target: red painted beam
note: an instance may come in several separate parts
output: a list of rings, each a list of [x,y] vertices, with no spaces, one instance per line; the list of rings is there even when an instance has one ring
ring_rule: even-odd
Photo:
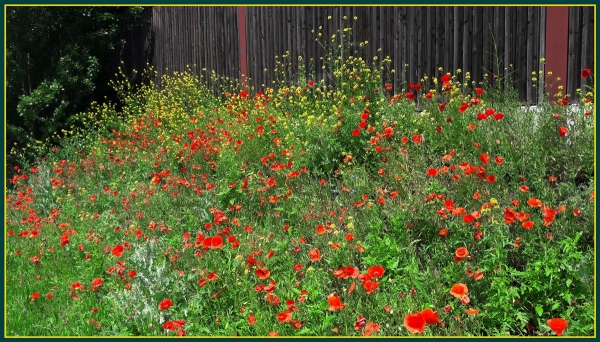
[[[551,71],[553,76],[546,78],[547,83],[553,84],[551,88],[548,85],[545,90],[550,93],[550,100],[554,99],[554,95],[558,93],[558,86],[563,86],[562,94],[565,95],[566,91],[568,56],[568,38],[569,16],[569,7],[563,6],[548,6],[546,9],[546,30],[545,34],[546,40],[545,62],[546,66],[546,72]],[[556,78],[560,78],[560,81],[555,82]]]
[[[247,70],[247,57],[246,48],[247,44],[246,29],[246,20],[245,7],[239,5],[238,10],[239,44],[240,68],[240,78],[239,80],[242,85],[242,89],[246,90]]]

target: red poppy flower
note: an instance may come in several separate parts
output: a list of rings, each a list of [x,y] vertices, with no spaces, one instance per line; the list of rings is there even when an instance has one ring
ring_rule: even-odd
[[[335,291],[334,293],[330,294],[327,299],[329,303],[329,307],[328,310],[332,311],[336,310],[340,310],[346,308],[346,305],[342,304],[341,303],[341,297],[337,296]]]
[[[169,308],[173,305],[171,300],[169,299],[165,299],[159,303],[159,310],[161,311],[165,310]]]
[[[39,298],[40,295],[39,292],[36,292],[30,295],[31,301],[34,301]]]
[[[547,322],[548,326],[559,336],[561,336],[564,330],[568,325],[568,321],[565,320],[561,318],[551,318],[553,319],[548,319]]]
[[[265,279],[269,278],[270,274],[270,271],[266,268],[257,268],[255,271],[255,273],[259,279]]]
[[[458,110],[460,113],[464,113],[468,108],[471,105],[467,102],[463,102],[459,108]]]
[[[458,283],[453,285],[450,291],[450,294],[457,298],[463,298],[461,297],[468,293],[468,288],[465,284],[461,283]]]
[[[544,226],[549,226],[554,219],[557,212],[556,210],[552,209],[549,207],[544,205],[542,208],[542,215],[544,222]]]
[[[365,280],[362,282],[363,286],[365,289],[367,294],[369,294],[376,290],[380,284],[380,282],[376,282],[371,279],[369,278]]]
[[[370,336],[374,333],[379,331],[380,327],[381,326],[373,322],[370,322],[366,325],[365,330],[363,336]]]
[[[316,229],[317,234],[321,235],[325,233],[326,231],[325,227],[323,225],[319,225]]]
[[[462,259],[468,256],[469,254],[467,248],[463,247],[459,247],[455,252],[455,256]]]
[[[321,260],[320,250],[318,249],[314,249],[310,251],[309,252],[309,257],[311,261],[317,261]]]
[[[223,239],[220,235],[216,235],[218,236],[213,237],[210,241],[211,248],[216,249],[223,248]]]
[[[352,136],[356,137],[359,136],[361,131],[359,130],[361,129],[356,129],[352,131]]]
[[[534,226],[534,222],[532,221],[526,221],[522,223],[522,225],[524,228],[529,230],[533,228]]]
[[[434,324],[441,323],[438,317],[438,313],[436,310],[435,313],[432,309],[428,308],[422,311],[421,314],[425,320],[426,324]]]
[[[185,320],[176,320],[172,321],[168,321],[163,324],[163,329],[171,331],[175,331],[174,330],[182,327],[186,322]]]
[[[436,168],[432,168],[428,169],[428,170],[426,174],[427,176],[434,177],[438,175],[438,172]]]
[[[581,77],[585,79],[586,78],[590,76],[591,72],[592,71],[588,68],[584,69],[583,69],[581,73]]]
[[[541,207],[542,205],[542,201],[538,199],[534,198],[530,198],[529,200],[528,198],[527,204],[531,206],[532,207]]]
[[[384,273],[384,268],[381,266],[372,266],[367,270],[367,274],[371,275],[370,276],[375,278],[382,277]]]
[[[291,312],[285,312],[277,314],[277,318],[278,322],[283,323],[288,323],[292,321],[292,316]]]
[[[470,308],[466,310],[467,315],[478,315],[479,313],[478,309]]]
[[[448,232],[448,230],[446,229],[442,229],[439,231],[439,235],[442,236],[446,236]]]
[[[480,157],[479,155],[481,161],[484,165],[488,165],[489,161],[489,155],[487,154],[482,153],[481,155],[480,153]]]
[[[357,320],[354,327],[355,330],[360,330],[365,326],[367,322],[366,323],[366,318],[362,316],[359,316],[357,319]]]
[[[560,137],[564,137],[568,131],[569,130],[565,127],[560,127],[558,130],[559,135]]]
[[[100,277],[95,279],[94,279],[91,284],[92,284],[92,291],[96,291],[102,284],[103,283],[103,279]]]
[[[450,79],[450,75],[448,74],[446,74],[442,76],[441,75],[440,80],[443,82],[448,82]]]
[[[119,257],[123,254],[124,250],[123,246],[119,244],[112,249],[112,254],[117,257]]]
[[[419,144],[422,142],[422,136],[420,135],[413,135],[412,138],[414,143]]]
[[[404,327],[410,332],[414,334],[418,333],[422,333],[424,331],[426,323],[424,316],[420,313],[415,313],[417,314],[411,314],[407,315],[404,319]]]

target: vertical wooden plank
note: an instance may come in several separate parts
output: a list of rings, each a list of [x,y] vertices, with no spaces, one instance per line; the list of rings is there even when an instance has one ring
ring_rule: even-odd
[[[418,49],[417,53],[416,66],[416,76],[415,80],[418,84],[424,76],[426,63],[425,59],[426,51],[425,29],[427,24],[426,17],[426,8],[421,6],[417,7],[416,19],[415,23],[418,27],[417,44]]]
[[[266,44],[265,48],[266,60],[266,67],[268,71],[266,72],[265,77],[262,83],[264,83],[264,90],[266,93],[266,88],[271,86],[271,81],[274,76],[274,58],[275,54],[274,37],[275,39],[274,30],[274,7],[270,5],[267,9],[267,16],[265,19],[264,25],[266,26],[267,32],[265,40]]]
[[[431,76],[435,75],[434,71],[437,66],[435,64],[434,58],[433,58],[436,41],[435,40],[436,37],[435,32],[435,24],[436,20],[435,15],[435,7],[426,7],[426,11],[425,34],[425,39],[424,43],[426,47],[424,59],[425,63],[424,70],[424,74],[431,77]]]
[[[205,34],[206,46],[206,82],[210,84],[211,80],[212,72],[214,69],[214,51],[213,36],[209,30],[205,30]],[[205,7],[205,15],[206,19],[205,23],[211,27],[215,28],[214,17],[214,8],[210,7]]]
[[[224,40],[222,34],[213,34],[215,37],[215,59],[216,73],[216,77],[219,78],[223,75],[224,69],[223,71],[224,63],[226,57],[224,54]],[[216,23],[215,27],[219,30],[216,32],[225,32],[223,23],[224,21],[223,15],[224,15],[224,7],[215,7],[215,19]]]
[[[409,43],[408,20],[408,12],[410,8],[406,6],[403,6],[400,15],[400,21],[399,21],[401,33],[399,43],[400,43],[401,59],[400,66],[396,71],[400,79],[400,83],[399,87],[402,92],[406,86],[407,77],[406,66],[409,62],[409,51],[408,51],[410,47]]]
[[[505,10],[505,35],[504,42],[505,50],[502,52],[504,57],[504,70],[498,70],[499,76],[503,77],[509,69],[509,65],[512,63],[514,51],[513,45],[511,39],[515,35],[514,31],[513,20],[515,16],[515,12],[514,7],[507,7]],[[495,58],[498,56],[494,56],[494,60]]]
[[[379,32],[379,40],[377,48],[378,52],[378,67],[383,66],[382,61],[387,55],[386,50],[386,39],[389,35],[387,16],[387,6],[379,6],[379,20],[377,24]]]
[[[454,14],[453,23],[453,52],[452,56],[453,64],[452,72],[456,75],[456,71],[461,68],[461,64],[462,54],[460,48],[462,37],[461,33],[462,31],[462,7],[454,6],[453,10]],[[462,76],[461,74],[456,76]]]
[[[207,24],[208,19],[207,14],[208,9],[205,7],[199,7],[198,15],[199,25],[201,25],[199,29],[198,36],[199,44],[200,48],[199,53],[199,60],[201,61],[199,65],[201,78],[205,83],[209,81],[209,70],[210,66],[208,64],[208,51],[210,48],[207,41],[207,33],[205,28]]]
[[[534,43],[533,26],[534,28],[533,8],[529,6],[524,8],[528,9],[527,10],[527,20],[526,25],[527,29],[526,54],[526,76],[525,99],[527,103],[531,103],[535,93],[534,84],[532,78],[534,77],[533,73],[534,71],[537,79],[537,68],[534,67],[535,54],[534,51]]]
[[[593,57],[594,53],[594,7],[590,6],[586,6],[582,8],[582,21],[581,25],[582,29],[581,58],[581,64],[580,69],[584,69],[588,68],[595,72],[594,67],[594,61]],[[587,79],[581,79],[581,88],[584,93],[590,90],[586,86],[593,86],[593,84],[588,77]]]
[[[436,32],[440,32],[440,35],[436,34],[436,42],[434,54],[435,56],[435,73],[431,76],[440,76],[439,68],[445,68],[445,63],[444,56],[446,53],[445,49],[445,45],[446,35],[443,34],[446,24],[445,14],[446,12],[445,7],[437,7],[436,10]]]
[[[248,69],[252,70],[252,78],[250,84],[254,92],[258,87],[258,83],[261,77],[262,71],[260,67],[262,63],[261,59],[262,51],[263,46],[262,46],[260,29],[261,15],[262,7],[253,7],[252,25],[253,41],[254,46],[252,57],[252,67]]]
[[[415,73],[415,83],[421,82],[425,73],[424,68],[426,64],[425,58],[427,49],[425,35],[426,35],[425,31],[427,27],[427,11],[426,7],[422,6],[415,6],[415,23],[417,30],[416,40],[417,48],[416,54]]]
[[[211,29],[208,35],[209,41],[210,57],[209,55],[210,67],[209,71],[210,73],[210,78],[211,83],[213,74],[217,71],[217,46],[216,37]],[[218,29],[216,15],[216,7],[209,7],[210,19],[210,24],[212,28]]]
[[[302,63],[304,68],[304,75],[308,81],[309,73],[309,48],[310,40],[308,35],[306,34],[310,34],[309,24],[307,26],[307,21],[306,12],[307,8],[304,6],[302,6],[299,11],[300,19],[300,30],[302,42],[301,52],[301,56],[303,57]],[[340,31],[340,36],[342,33]]]
[[[513,33],[515,37],[514,43],[517,45],[511,45],[515,52],[514,54],[515,58],[513,63],[515,74],[511,79],[516,82],[514,83],[516,88],[520,95],[525,93],[526,79],[531,76],[527,75],[526,67],[526,39],[527,35],[526,31],[527,27],[526,19],[523,18],[523,12],[526,16],[526,8],[522,7],[516,7],[516,27]]]
[[[393,61],[393,65],[392,69],[396,72],[392,74],[394,83],[393,84],[395,93],[399,93],[399,74],[402,70],[400,66],[402,62],[401,54],[399,50],[400,46],[401,28],[399,24],[401,12],[402,9],[399,7],[394,7],[393,19],[393,52],[392,57]]]
[[[259,49],[257,40],[256,39],[256,20],[255,18],[257,10],[257,7],[247,7],[246,17],[247,19],[247,33],[248,37],[247,41],[248,45],[247,49],[248,53],[247,59],[248,61],[248,73],[247,77],[248,81],[248,87],[254,87],[254,79],[256,74],[255,70],[256,64],[256,57],[258,54]]]
[[[482,65],[480,59],[483,53],[482,47],[483,37],[483,33],[485,29],[483,26],[483,8],[479,6],[473,8],[472,42],[472,51],[470,59],[470,62],[472,66],[471,71],[471,76],[472,80],[478,84],[482,79]]]
[[[473,15],[473,7],[465,6],[463,13],[463,21],[462,28],[463,26],[462,45],[462,61],[463,75],[466,75],[466,72],[472,73],[473,66],[471,60],[471,56],[473,49],[473,27],[472,23]]]
[[[197,12],[198,7],[190,7],[190,33],[191,57],[190,55],[191,60],[190,64],[191,70],[195,73],[197,73],[197,67],[196,69],[198,47],[197,42],[196,36],[198,27]]]
[[[566,89],[563,90],[563,94],[569,94],[575,98],[575,91],[578,87],[579,83],[581,67],[580,66],[581,58],[579,57],[581,54],[581,23],[580,19],[581,7],[569,7],[569,23],[568,52],[567,75],[567,84]]]
[[[546,48],[546,7],[539,7],[539,14],[540,18],[539,23],[539,33],[540,37],[539,50],[539,54],[540,58],[546,58]],[[546,76],[547,71],[545,67],[547,65],[544,63],[540,65],[539,69],[543,70],[544,76],[540,85],[537,96],[538,102],[542,100],[544,95],[545,90],[543,86],[545,82]]]
[[[163,71],[163,75],[170,75],[172,67],[173,62],[172,61],[172,54],[171,54],[173,42],[171,38],[167,43],[167,48],[165,53],[166,59],[165,67]],[[171,19],[172,17],[172,8],[168,8],[165,12],[166,16],[165,20],[167,24],[167,28],[165,38],[168,39],[167,37],[172,37],[173,31],[173,24]]]
[[[539,88],[544,84],[540,81],[544,78],[543,71],[541,67],[540,58],[542,57],[540,54],[541,34],[540,27],[540,6],[536,6],[532,8],[534,17],[533,28],[534,39],[533,48],[533,55],[534,70],[536,70],[537,76],[537,81],[534,82],[535,86],[533,90],[532,97],[532,104],[538,105],[538,98]]]
[[[167,15],[168,9],[163,7],[161,13],[161,29],[162,27],[161,42],[163,44],[159,45],[165,48],[161,48],[161,55],[162,64],[158,74],[159,78],[159,84],[162,84],[162,76],[165,71],[167,60],[167,54],[166,52],[168,48],[167,42],[165,38],[169,33],[169,30],[167,24]]]
[[[452,37],[454,28],[453,25],[454,12],[453,7],[447,6],[449,7],[445,7],[445,27],[443,32],[445,32],[444,47],[443,46],[444,56],[444,63],[443,67],[444,71],[444,74],[448,72],[453,68],[452,64],[453,48],[453,41]]]

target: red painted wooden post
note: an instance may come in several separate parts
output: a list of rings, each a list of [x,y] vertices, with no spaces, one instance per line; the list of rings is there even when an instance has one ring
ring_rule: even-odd
[[[558,88],[561,84],[563,88],[562,92],[563,96],[567,92],[566,85],[567,77],[568,41],[569,7],[561,6],[547,6],[546,11],[546,30],[545,34],[546,40],[545,62],[546,66],[546,72],[551,71],[553,76],[546,79],[548,83],[553,83],[552,88],[546,86],[546,91],[550,92],[551,100],[558,92]],[[553,82],[558,76],[561,81]]]
[[[247,71],[247,67],[246,38],[246,22],[245,7],[239,5],[238,10],[239,44],[240,68],[240,82],[242,85],[242,89],[245,90],[246,88]]]

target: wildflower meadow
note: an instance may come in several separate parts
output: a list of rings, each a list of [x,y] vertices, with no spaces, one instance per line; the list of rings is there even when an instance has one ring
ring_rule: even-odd
[[[119,93],[121,104],[93,104],[91,111],[81,113],[60,146],[35,145],[40,158],[33,163],[7,166],[12,176],[6,180],[5,211],[5,336],[17,336],[591,336],[595,336],[595,120],[594,89],[583,87],[573,98],[559,89],[557,96],[546,94],[535,107],[523,106],[515,93],[509,71],[474,81],[468,71],[440,69],[419,79],[407,79],[400,69],[383,74],[391,61],[357,57],[361,45],[350,45],[340,36],[323,38],[327,62],[324,70],[303,69],[293,75],[289,55],[278,56],[276,70],[281,77],[259,90],[213,74],[211,82],[189,71],[163,77],[160,89],[153,81],[153,69],[143,71],[149,81],[133,86],[122,72],[111,84]],[[537,85],[544,91],[546,70],[539,70]],[[593,70],[585,68],[580,76],[592,84]],[[397,90],[391,76],[400,80]]]

